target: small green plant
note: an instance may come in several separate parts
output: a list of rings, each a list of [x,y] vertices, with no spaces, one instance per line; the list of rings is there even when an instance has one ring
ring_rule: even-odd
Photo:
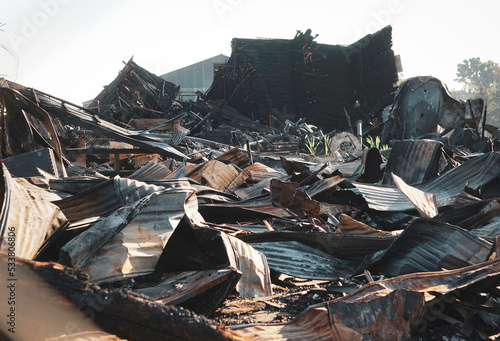
[[[381,144],[380,136],[376,136],[374,140],[371,136],[368,136],[366,139],[367,144],[368,142],[368,146],[364,144],[365,148],[371,148],[375,147],[379,149],[380,150],[385,150],[389,149],[388,145],[381,145],[380,142]]]
[[[316,150],[318,147],[320,143],[320,141],[316,141],[314,137],[312,137],[306,139],[306,148],[308,149],[309,153],[309,155],[316,156]]]
[[[330,154],[330,146],[332,138],[326,135],[324,137],[324,144],[325,156],[331,155]]]

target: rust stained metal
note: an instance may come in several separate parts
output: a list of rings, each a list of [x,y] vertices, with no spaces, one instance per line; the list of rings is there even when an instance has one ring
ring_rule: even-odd
[[[270,183],[270,193],[272,205],[282,208],[285,210],[290,210],[294,214],[302,218],[306,217],[311,217],[315,218],[319,217],[320,209],[320,203],[317,201],[310,198],[306,191],[302,189],[298,189],[299,184],[291,182],[284,182],[273,178]]]
[[[440,222],[429,220],[418,220],[408,226],[387,250],[368,259],[360,268],[366,268],[373,272],[382,273],[390,277],[425,271],[437,271],[441,269],[454,269],[483,262],[488,258],[493,244],[458,227]]]
[[[361,235],[391,236],[398,235],[402,232],[401,230],[397,231],[388,231],[378,230],[356,220],[345,214],[341,214],[339,218],[339,224],[338,229],[336,233],[342,234]]]
[[[424,192],[413,187],[405,183],[403,179],[392,173],[393,180],[398,188],[412,203],[423,218],[433,218],[438,215],[438,207],[435,194],[433,194]]]
[[[231,192],[235,189],[239,187],[245,181],[246,177],[245,173],[231,165],[227,165],[220,161],[215,160],[211,160],[202,168],[201,173],[201,182],[217,190],[225,192]]]
[[[149,185],[143,182],[135,180],[121,178],[117,175],[116,177],[101,183],[77,195],[60,200],[55,203],[65,214],[70,222],[76,221],[95,216],[105,215],[119,208],[132,203],[148,195],[164,188],[153,185]]]
[[[286,176],[286,174],[278,171],[259,162],[256,162],[243,169],[243,171],[248,173],[251,180],[258,183],[263,180],[268,179],[276,178]]]
[[[14,245],[15,256],[30,259],[35,258],[40,249],[43,245],[57,230],[65,228],[68,224],[67,219],[58,207],[50,202],[47,198],[40,194],[40,190],[34,189],[30,186],[23,185],[23,182],[14,180],[7,169],[2,162],[1,169],[0,189],[2,190],[1,196],[0,233],[0,250],[8,252],[12,250]]]
[[[215,160],[222,161],[228,161],[234,165],[240,168],[245,168],[249,163],[249,159],[243,154],[239,148],[240,147],[235,147],[230,150],[222,154],[215,158]]]
[[[320,180],[305,189],[306,193],[312,198],[317,195],[324,192],[334,188],[345,180],[343,177],[337,175],[332,177]]]
[[[164,179],[173,171],[162,162],[161,162],[156,158],[146,164],[133,173],[128,177],[129,179],[142,180],[157,180]]]
[[[180,305],[184,302],[192,300],[197,300],[209,291],[219,286],[223,286],[222,294],[218,297],[212,298],[203,302],[203,311],[195,310],[199,313],[210,315],[220,306],[225,298],[231,293],[241,276],[241,273],[234,268],[229,267],[221,269],[198,271],[190,271],[168,274],[162,278],[160,283],[156,285],[140,289],[134,291],[145,295],[157,302],[170,305]]]
[[[242,276],[236,287],[242,297],[247,298],[268,296],[272,294],[270,272],[265,256],[246,243],[223,232],[197,224],[193,225],[181,224],[172,235],[156,265],[156,272],[175,272],[182,271],[216,269],[222,265],[234,267],[241,272]]]
[[[500,175],[500,154],[497,152],[491,152],[474,158],[447,172],[435,178],[420,184],[414,185],[415,188],[424,192],[436,195],[436,200],[439,207],[450,198],[460,194],[466,185],[472,189],[476,189],[489,183]],[[355,187],[363,196],[367,202],[370,208],[381,211],[403,211],[410,210],[414,208],[413,204],[395,186],[354,183]]]
[[[117,226],[118,233],[111,233],[111,238],[100,248],[95,253],[90,259],[84,260],[79,268],[88,274],[91,281],[98,283],[108,282],[124,278],[147,274],[152,272],[169,238],[181,220],[185,216],[191,221],[198,223],[202,219],[197,210],[198,205],[193,187],[169,189],[153,193],[134,206],[126,217],[110,216],[99,225],[106,227],[106,221],[110,221],[110,228]],[[82,233],[79,237],[86,234],[92,239],[91,233],[94,226]]]
[[[284,340],[288,341],[297,340],[333,341],[354,340],[410,340],[412,327],[418,325],[424,314],[424,295],[418,292],[405,290],[396,290],[382,297],[373,296],[361,301],[353,302],[342,300],[333,300],[321,305],[316,305],[309,308],[295,320],[288,324],[239,326],[232,328],[247,337],[253,337],[260,340]]]

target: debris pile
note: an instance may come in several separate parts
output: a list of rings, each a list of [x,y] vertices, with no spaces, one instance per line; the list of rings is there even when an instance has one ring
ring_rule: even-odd
[[[0,78],[0,148],[1,152],[0,185],[0,259],[2,279],[1,324],[0,336],[28,340],[173,340],[362,340],[453,339],[483,340],[500,338],[500,142],[491,134],[496,128],[480,123],[487,111],[483,100],[457,101],[440,81],[431,77],[411,78],[394,88],[396,74],[390,26],[347,47],[316,44],[310,31],[298,32],[293,40],[233,40],[233,53],[226,66],[221,67],[210,90],[196,102],[177,101],[178,87],[148,72],[130,60],[120,74],[87,108]]]

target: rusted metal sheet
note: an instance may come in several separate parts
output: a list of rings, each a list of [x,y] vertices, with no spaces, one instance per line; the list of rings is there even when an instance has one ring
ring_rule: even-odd
[[[493,244],[458,227],[440,222],[429,220],[419,220],[406,227],[402,234],[384,251],[368,257],[360,268],[366,268],[373,272],[382,273],[387,276],[392,277],[412,273],[426,271],[437,271],[441,269],[454,269],[480,263],[488,259]]]
[[[436,200],[439,206],[448,199],[461,193],[466,185],[472,189],[476,189],[487,184],[492,181],[500,175],[500,154],[497,152],[491,152],[474,158],[449,171],[444,174],[439,176],[424,183],[415,185],[414,187],[424,192],[436,195]],[[363,196],[367,202],[370,208],[381,211],[403,211],[410,210],[414,208],[413,204],[394,186],[354,183],[355,187]]]
[[[212,314],[222,303],[235,287],[242,274],[234,268],[228,267],[223,269],[199,271],[189,271],[178,273],[173,273],[163,276],[160,283],[140,289],[134,291],[147,296],[154,301],[164,304],[185,306],[198,313],[208,315]],[[209,294],[208,291],[213,291],[217,288],[217,294]],[[201,304],[196,304],[195,301],[201,301]],[[209,297],[202,297],[205,295]]]
[[[418,184],[431,179],[437,176],[440,168],[439,164],[443,151],[443,145],[440,141],[427,140],[406,140],[396,142],[392,148],[390,153],[382,183],[392,185],[394,182],[391,173],[398,176],[410,185]]]
[[[410,274],[384,280],[371,282],[357,290],[345,296],[323,303],[311,306],[295,320],[287,324],[267,324],[235,326],[231,328],[248,337],[252,337],[262,340],[281,340],[285,341],[310,339],[317,340],[364,340],[362,331],[374,334],[366,335],[371,339],[407,339],[408,326],[418,326],[418,321],[422,318],[423,299],[427,304],[439,294],[445,295],[457,289],[462,289],[486,283],[494,283],[500,279],[500,257],[493,260],[454,270]],[[349,307],[353,307],[352,314],[341,316]],[[351,332],[349,326],[360,326],[359,331]],[[344,324],[344,318],[351,319]],[[415,294],[420,292],[424,297]],[[366,309],[358,311],[362,306]],[[385,334],[392,331],[393,335]],[[385,319],[390,316],[394,318]]]
[[[96,283],[108,282],[124,278],[147,274],[153,272],[156,264],[169,238],[183,217],[197,221],[201,220],[197,208],[198,204],[192,187],[163,190],[153,193],[137,202],[131,207],[125,207],[120,211],[125,212],[123,215],[116,213],[108,217],[81,234],[64,249],[73,263],[73,255],[76,260],[81,260],[76,267],[89,275],[90,280]],[[86,245],[92,246],[92,243],[99,243],[104,245],[91,253],[91,257],[79,257],[79,250]],[[105,228],[112,229],[111,233]]]
[[[393,236],[398,235],[402,232],[401,230],[395,231],[386,231],[375,229],[367,225],[356,220],[345,214],[341,214],[338,220],[339,220],[338,228],[336,232],[340,234],[361,235],[387,236]]]
[[[392,173],[392,175],[394,182],[398,188],[412,203],[423,218],[433,218],[438,215],[438,206],[436,200],[436,196],[433,194],[424,192],[413,187],[405,183],[403,179]]]
[[[227,192],[231,192],[238,187],[245,181],[246,177],[245,173],[231,165],[227,165],[220,161],[215,160],[211,160],[203,166],[203,168],[198,172],[200,177],[200,182],[220,191]]]
[[[56,202],[55,203],[65,214],[70,222],[71,222],[95,216],[99,216],[108,214],[118,208],[134,202],[145,196],[162,189],[163,187],[153,185],[149,185],[140,181],[121,178],[118,176],[71,197],[66,198]]]
[[[293,212],[291,215],[296,215],[302,218],[307,217],[318,218],[320,211],[320,205],[318,201],[311,199],[305,190],[298,188],[299,184],[291,182],[283,182],[279,180],[272,179],[270,183],[270,193],[272,205]]]
[[[44,197],[36,188],[34,189],[29,186],[24,186],[22,182],[14,181],[14,180],[2,162],[1,167],[0,189],[2,189],[1,197],[0,232],[0,250],[7,252],[12,252],[17,257],[21,257],[31,259],[35,258],[39,250],[50,236],[60,229],[65,228],[68,224],[66,218],[59,208]]]
[[[249,165],[249,160],[241,151],[238,147],[235,147],[230,150],[220,155],[216,158],[216,160],[221,161],[228,161],[236,166],[240,168],[244,168]]]
[[[217,230],[199,225],[193,227],[186,224],[180,224],[169,240],[156,266],[156,272],[175,272],[182,271],[216,269],[222,265],[234,267],[240,271],[242,276],[236,287],[240,295],[245,298],[268,296],[272,294],[270,275],[266,257],[246,243]]]
[[[470,231],[472,234],[476,236],[487,240],[493,243],[495,242],[495,240],[496,236],[500,236],[500,216],[498,216],[490,220],[488,224],[482,227],[474,229]],[[499,246],[498,243],[497,246]]]
[[[118,141],[125,142],[146,150],[152,153],[156,153],[179,160],[190,159],[185,155],[170,145],[168,139],[163,139],[151,136],[142,135],[138,132],[131,131],[104,120],[99,120],[95,114],[86,109],[56,98],[48,94],[8,81],[10,88],[0,88],[0,97],[7,95],[22,97],[29,101],[37,104],[37,106],[46,111],[50,116],[75,125],[85,127],[92,130],[101,132],[105,136],[116,139]]]
[[[286,174],[278,171],[259,162],[255,162],[242,170],[250,174],[249,179],[257,183],[263,180],[285,176]]]
[[[130,175],[128,178],[138,180],[155,180],[164,179],[173,171],[162,162],[155,158],[155,159],[149,162]]]
[[[337,175],[335,176],[317,181],[313,184],[305,189],[306,193],[312,198],[317,195],[334,188],[345,180],[343,177]]]
[[[334,257],[325,252],[295,241],[284,241],[280,242],[271,242],[251,243],[252,247],[265,255],[271,270],[301,278],[323,280],[338,280],[339,277],[347,277],[354,273],[358,263]]]

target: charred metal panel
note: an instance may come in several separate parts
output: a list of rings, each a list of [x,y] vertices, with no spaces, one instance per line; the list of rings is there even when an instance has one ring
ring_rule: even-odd
[[[57,230],[62,229],[68,225],[66,218],[59,208],[34,190],[27,186],[23,186],[21,182],[14,181],[6,167],[2,163],[1,167],[0,182],[1,195],[0,228],[0,251],[13,252],[15,256],[30,259],[34,259],[39,250],[43,245]]]

